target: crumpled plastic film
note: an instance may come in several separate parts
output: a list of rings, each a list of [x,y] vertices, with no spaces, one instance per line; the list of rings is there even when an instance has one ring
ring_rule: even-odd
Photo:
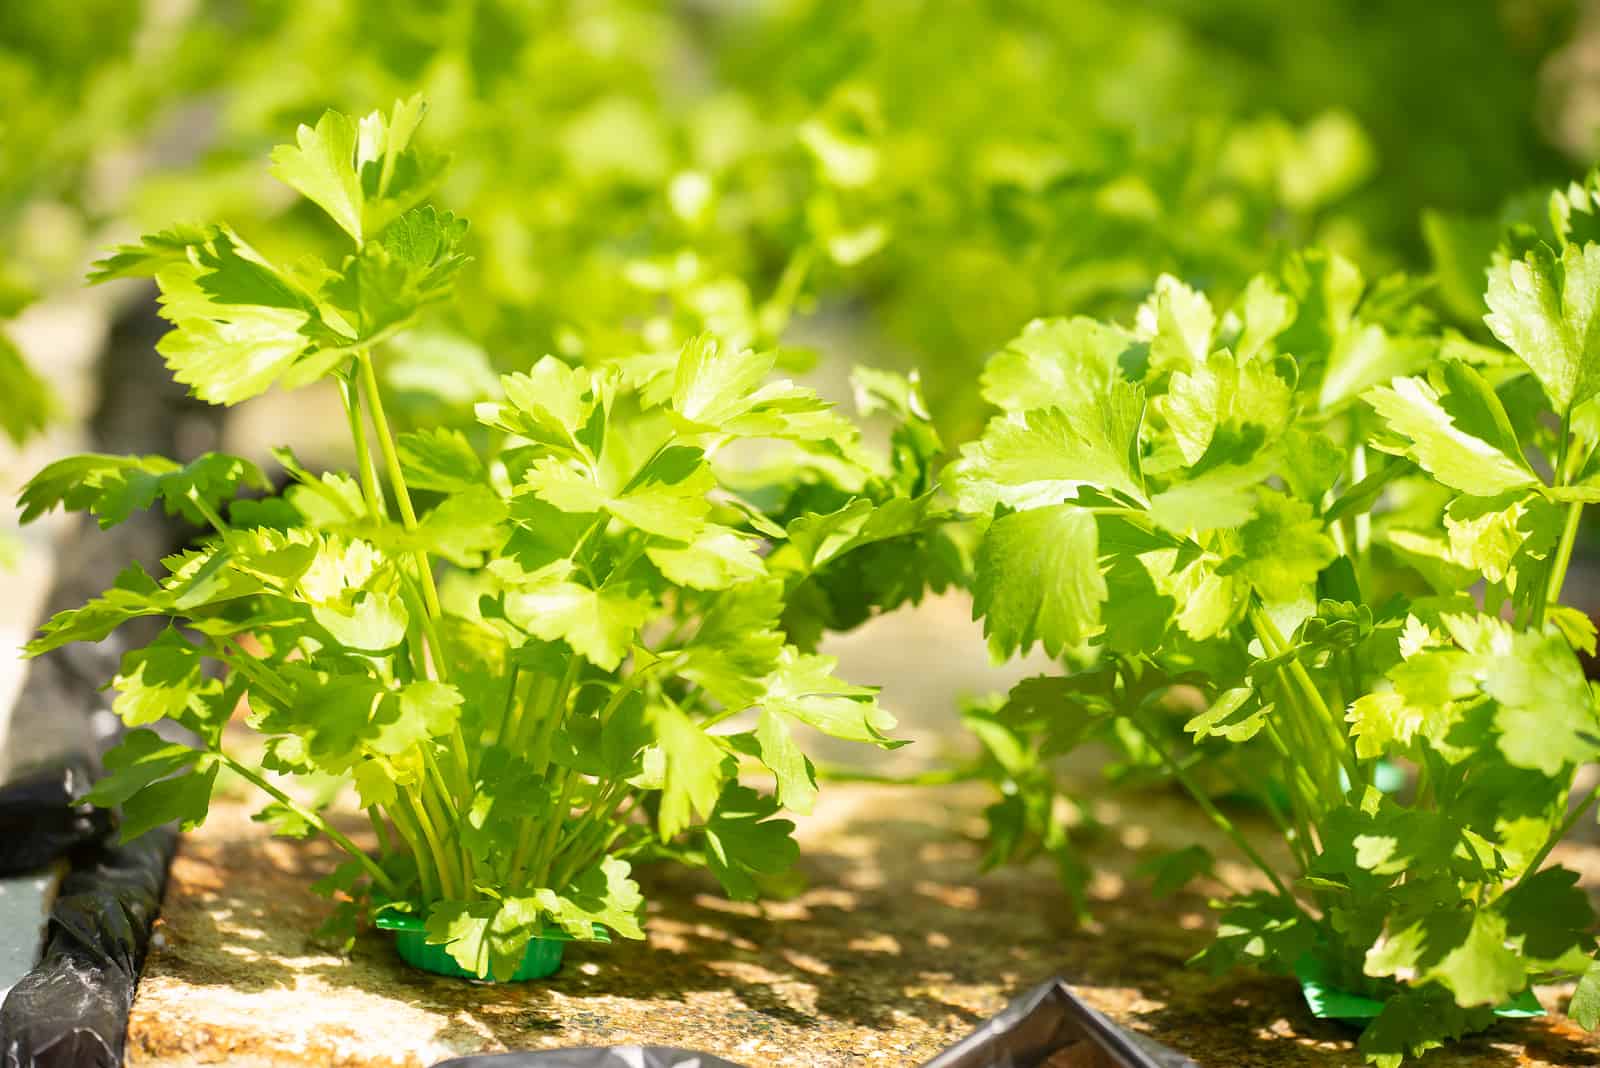
[[[112,812],[90,806],[78,800],[88,789],[94,774],[89,758],[77,754],[54,763],[22,772],[17,778],[0,786],[0,877],[37,871],[76,849],[101,841],[115,826]]]
[[[95,857],[83,859],[65,879],[51,913],[45,949],[40,963],[13,988],[0,1007],[0,1068],[116,1068],[121,1065],[129,1012],[177,838],[176,828],[168,826],[148,833],[131,843],[104,846]]]
[[[1029,990],[963,1040],[926,1063],[923,1068],[1177,1068],[1198,1068],[1195,1062],[1144,1037],[1124,1031],[1076,997],[1064,981],[1056,979]]]

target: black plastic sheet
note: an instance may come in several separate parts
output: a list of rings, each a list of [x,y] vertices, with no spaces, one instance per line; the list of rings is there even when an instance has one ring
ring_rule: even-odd
[[[117,1068],[122,1062],[128,1016],[177,837],[176,828],[166,826],[125,845],[105,845],[93,859],[85,858],[67,875],[51,913],[44,952],[40,963],[13,988],[0,1007],[0,1068]]]
[[[93,765],[86,756],[76,755],[56,763],[24,771],[19,778],[0,787],[0,876],[15,875],[39,870],[73,851],[101,841],[115,825],[112,813],[82,803],[79,799],[88,789],[93,776]]]
[[[967,1038],[924,1064],[923,1068],[1040,1068],[1054,1055],[1086,1042],[1098,1055],[1099,1063],[1125,1068],[1198,1068],[1195,1062],[1148,1039],[1125,1032],[1077,998],[1066,983],[1057,978],[1027,992]],[[582,1048],[469,1056],[441,1062],[433,1068],[743,1068],[719,1057],[670,1047]]]

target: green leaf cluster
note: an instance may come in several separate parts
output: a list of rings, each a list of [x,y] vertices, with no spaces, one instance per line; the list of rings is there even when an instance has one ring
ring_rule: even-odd
[[[869,687],[847,682],[814,646],[822,631],[921,596],[923,567],[947,517],[932,505],[939,444],[911,379],[862,371],[862,408],[886,411],[895,425],[889,455],[864,448],[854,426],[808,388],[774,376],[776,355],[706,334],[692,338],[669,360],[647,366],[572,366],[550,355],[503,377],[476,400],[474,424],[394,432],[377,370],[433,305],[448,299],[461,264],[464,224],[420,201],[441,173],[438,161],[412,144],[422,107],[415,98],[355,122],[331,112],[274,153],[274,173],[329,218],[355,247],[342,258],[275,264],[222,224],[162,231],[101,261],[95,278],[153,275],[172,329],[159,344],[175,378],[217,405],[331,378],[342,392],[358,462],[352,472],[313,473],[282,449],[283,491],[243,459],[211,453],[184,466],[161,457],[74,456],[46,467],[21,493],[25,520],[62,507],[111,526],[158,502],[208,531],[154,577],[133,566],[99,597],[48,621],[28,652],[101,639],[132,618],[158,617],[169,624],[154,642],[128,652],[111,684],[127,733],[92,800],[121,807],[128,836],[170,821],[199,824],[222,768],[247,780],[270,799],[259,817],[284,835],[325,834],[351,858],[327,890],[424,915],[430,937],[480,976],[507,976],[531,939],[550,927],[591,939],[598,926],[639,939],[645,904],[628,858],[668,855],[708,868],[732,897],[751,898],[797,859],[792,824],[779,811],[809,812],[818,786],[803,744],[814,733],[891,749],[895,722]],[[368,814],[378,847],[360,848],[323,813],[340,792]],[[720,462],[724,449],[758,439],[789,451],[757,474]],[[881,583],[856,586],[850,569],[862,555],[903,565]],[[193,731],[194,744],[167,742],[149,727],[168,720]],[[241,708],[250,741],[227,726]]]
[[[1579,240],[1569,194],[1556,195],[1553,237],[1512,233],[1488,271],[1486,326],[1500,346],[1443,328],[1419,285],[1398,277],[1371,281],[1334,253],[1304,252],[1252,280],[1230,307],[1165,276],[1128,325],[1077,318],[1036,321],[988,363],[981,386],[999,412],[945,473],[945,484],[982,531],[973,574],[975,612],[998,659],[1040,647],[1066,664],[1064,676],[1030,679],[987,712],[968,715],[1005,796],[990,819],[999,858],[1024,858],[1020,834],[1070,853],[1051,813],[1059,787],[1039,759],[1095,738],[1122,753],[1121,765],[1172,777],[1260,871],[1270,889],[1224,898],[1216,940],[1198,962],[1219,969],[1246,964],[1288,974],[1310,956],[1348,989],[1385,999],[1387,1007],[1361,1040],[1369,1060],[1388,1066],[1490,1021],[1489,1011],[1551,976],[1588,973],[1595,917],[1572,872],[1545,862],[1596,793],[1574,795],[1576,770],[1600,758],[1600,708],[1577,655],[1595,651],[1594,626],[1559,601],[1592,475],[1600,352],[1589,343],[1599,245]],[[1273,819],[1293,866],[1272,863],[1219,807],[1223,795],[1250,798]],[[1163,890],[1211,871],[1210,858],[1187,851],[1148,865]],[[1409,786],[1392,796],[1377,789],[1380,762],[1409,770]]]

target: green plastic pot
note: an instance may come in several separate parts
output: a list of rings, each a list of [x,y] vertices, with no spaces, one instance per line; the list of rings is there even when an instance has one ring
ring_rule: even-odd
[[[1380,1014],[1385,1003],[1378,999],[1338,989],[1324,962],[1313,954],[1307,954],[1297,962],[1295,969],[1307,1006],[1316,1018],[1338,1020],[1362,1027]],[[1493,1011],[1496,1016],[1509,1019],[1530,1018],[1544,1016],[1545,1012],[1530,989]]]
[[[428,943],[424,918],[411,913],[383,911],[374,920],[376,928],[394,933],[397,951],[402,960],[413,967],[433,974],[479,981],[490,981],[463,967],[450,954],[446,945]],[[556,973],[560,968],[566,943],[576,940],[569,933],[551,925],[530,942],[517,969],[507,981],[515,982],[546,978]],[[593,941],[609,943],[609,934],[603,927],[595,925]]]

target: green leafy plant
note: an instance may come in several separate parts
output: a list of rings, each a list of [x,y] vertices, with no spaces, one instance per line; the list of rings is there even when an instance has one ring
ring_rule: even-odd
[[[198,825],[224,768],[272,798],[258,817],[284,835],[324,834],[350,858],[321,888],[350,895],[339,916],[350,921],[363,901],[425,916],[429,939],[479,976],[508,976],[530,940],[551,925],[584,940],[601,927],[640,938],[643,902],[629,859],[666,856],[710,868],[731,896],[751,897],[796,859],[784,809],[808,812],[816,794],[815,772],[799,743],[806,729],[889,749],[894,723],[869,688],[845,683],[813,645],[824,628],[922,595],[921,572],[854,589],[845,570],[856,553],[908,552],[937,535],[931,495],[936,444],[909,380],[863,371],[862,399],[899,416],[893,457],[875,458],[855,430],[809,389],[770,377],[775,357],[698,336],[673,359],[576,369],[548,356],[505,378],[477,405],[475,425],[393,433],[376,369],[387,347],[447,296],[464,259],[465,223],[422,202],[444,164],[411,143],[423,109],[416,98],[356,122],[331,112],[273,155],[274,173],[329,215],[353,245],[340,260],[276,264],[224,225],[174,228],[121,248],[98,266],[96,278],[153,274],[171,330],[158,345],[176,379],[220,405],[331,378],[343,393],[356,470],[316,474],[279,449],[288,485],[280,494],[252,462],[212,453],[184,465],[162,457],[72,456],[39,472],[20,497],[25,521],[61,505],[110,526],[155,503],[210,530],[200,545],[166,560],[160,577],[131,566],[103,596],[50,620],[28,652],[101,639],[135,617],[167,620],[157,639],[123,657],[114,708],[130,728],[90,798],[121,807],[128,837],[172,820]],[[361,849],[294,780],[353,788],[378,848]],[[759,473],[720,463],[729,445],[764,438],[790,450]],[[173,741],[149,728],[162,720],[189,728],[193,741]],[[765,767],[776,790],[759,792],[740,771]],[[241,706],[255,749],[227,727]]]
[[[1004,701],[967,712],[1009,796],[991,811],[998,858],[1066,839],[1052,815],[1049,756],[1096,738],[1181,785],[1256,871],[1221,902],[1217,937],[1197,962],[1217,970],[1248,964],[1287,974],[1314,968],[1341,988],[1385,1001],[1359,1043],[1370,1061],[1389,1066],[1491,1022],[1493,1010],[1550,976],[1584,975],[1573,1015],[1594,1025],[1593,912],[1572,871],[1545,862],[1597,794],[1573,795],[1576,769],[1600,756],[1600,715],[1576,651],[1595,652],[1593,624],[1559,600],[1584,504],[1598,499],[1600,354],[1591,337],[1600,245],[1588,240],[1597,202],[1595,184],[1557,195],[1546,233],[1516,232],[1489,270],[1487,324],[1498,346],[1440,329],[1415,284],[1395,277],[1372,284],[1337,256],[1309,252],[1252,281],[1234,307],[1219,313],[1201,293],[1163,277],[1131,327],[1081,318],[1036,322],[987,364],[983,395],[1002,410],[946,474],[962,508],[987,526],[975,562],[974,598],[993,652],[1002,657],[1040,644],[1069,670],[1021,682]],[[1243,833],[1217,798],[1225,792],[1254,796],[1282,834],[1275,852]],[[1194,845],[1152,866],[1163,889],[1215,871],[1212,856]],[[1411,787],[1391,796],[1375,787],[1376,765],[1385,759],[1415,770]]]

